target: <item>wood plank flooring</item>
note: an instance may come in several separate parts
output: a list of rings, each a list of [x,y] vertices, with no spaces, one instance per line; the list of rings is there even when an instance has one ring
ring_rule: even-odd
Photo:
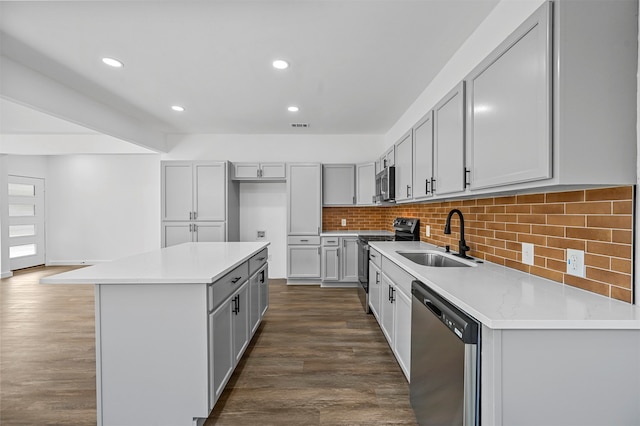
[[[360,425],[417,424],[409,403],[408,385],[374,318],[362,311],[355,289],[336,289],[313,286],[286,286],[283,280],[270,280],[270,308],[253,340],[205,425]],[[38,285],[40,277],[69,270],[64,267],[48,267],[18,272],[14,277],[0,281],[0,425],[96,425],[95,378],[94,287],[81,285]]]

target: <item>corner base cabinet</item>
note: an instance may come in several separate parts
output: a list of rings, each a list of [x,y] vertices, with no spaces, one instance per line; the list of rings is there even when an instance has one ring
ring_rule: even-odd
[[[258,327],[268,303],[266,270],[267,248],[265,243],[187,243],[42,279],[42,284],[96,284],[96,356],[97,424],[107,426],[148,425],[187,426],[202,425],[210,413]]]

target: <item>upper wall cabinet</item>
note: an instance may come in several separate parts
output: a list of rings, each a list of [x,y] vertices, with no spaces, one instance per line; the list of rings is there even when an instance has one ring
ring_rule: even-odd
[[[435,161],[434,165],[436,178],[432,189],[439,195],[461,192],[465,190],[465,186],[464,137],[465,113],[464,82],[461,82],[442,99],[435,107],[433,111],[434,133],[434,153]]]
[[[189,221],[193,220],[204,221],[224,221],[226,217],[226,195],[227,179],[225,162],[189,161],[168,161],[162,163],[162,187],[163,191],[162,204],[162,221]]]
[[[286,178],[286,170],[285,163],[233,163],[234,172],[233,179],[236,180],[263,181],[284,181]]]
[[[413,198],[417,200],[433,196],[432,183],[434,179],[433,166],[433,114],[431,110],[427,115],[420,120],[413,128]]]
[[[466,80],[467,110],[467,152],[471,178],[471,190],[476,189],[551,178],[551,136],[550,131],[551,105],[551,8],[548,2],[526,21],[490,55],[470,73]]]
[[[356,205],[355,188],[355,164],[324,164],[322,177],[323,201],[323,206],[337,206]]]
[[[413,135],[410,129],[395,145],[395,164],[396,202],[408,201],[412,199],[413,179]]]
[[[475,194],[549,187],[624,185],[636,183],[636,156],[638,36],[638,0],[547,1],[467,77],[467,145],[471,187]]]
[[[371,163],[356,164],[356,205],[374,205],[375,185],[375,163],[371,162]]]

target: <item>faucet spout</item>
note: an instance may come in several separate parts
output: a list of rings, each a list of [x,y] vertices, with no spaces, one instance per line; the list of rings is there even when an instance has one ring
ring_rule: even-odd
[[[451,224],[450,224],[453,214],[457,214],[459,216],[460,224],[460,238],[458,246],[459,249],[456,255],[463,258],[469,258],[465,253],[471,249],[466,243],[464,235],[464,219],[463,215],[461,211],[457,209],[452,209],[448,214],[446,221],[444,230],[444,234],[451,234]]]

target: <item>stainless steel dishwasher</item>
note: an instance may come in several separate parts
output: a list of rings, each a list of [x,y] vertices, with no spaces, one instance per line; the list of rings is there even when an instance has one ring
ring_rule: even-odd
[[[418,424],[422,426],[431,425],[443,426],[448,425],[480,425],[479,408],[479,360],[480,328],[478,322],[457,308],[420,281],[412,281],[411,359],[410,382],[410,399]]]

